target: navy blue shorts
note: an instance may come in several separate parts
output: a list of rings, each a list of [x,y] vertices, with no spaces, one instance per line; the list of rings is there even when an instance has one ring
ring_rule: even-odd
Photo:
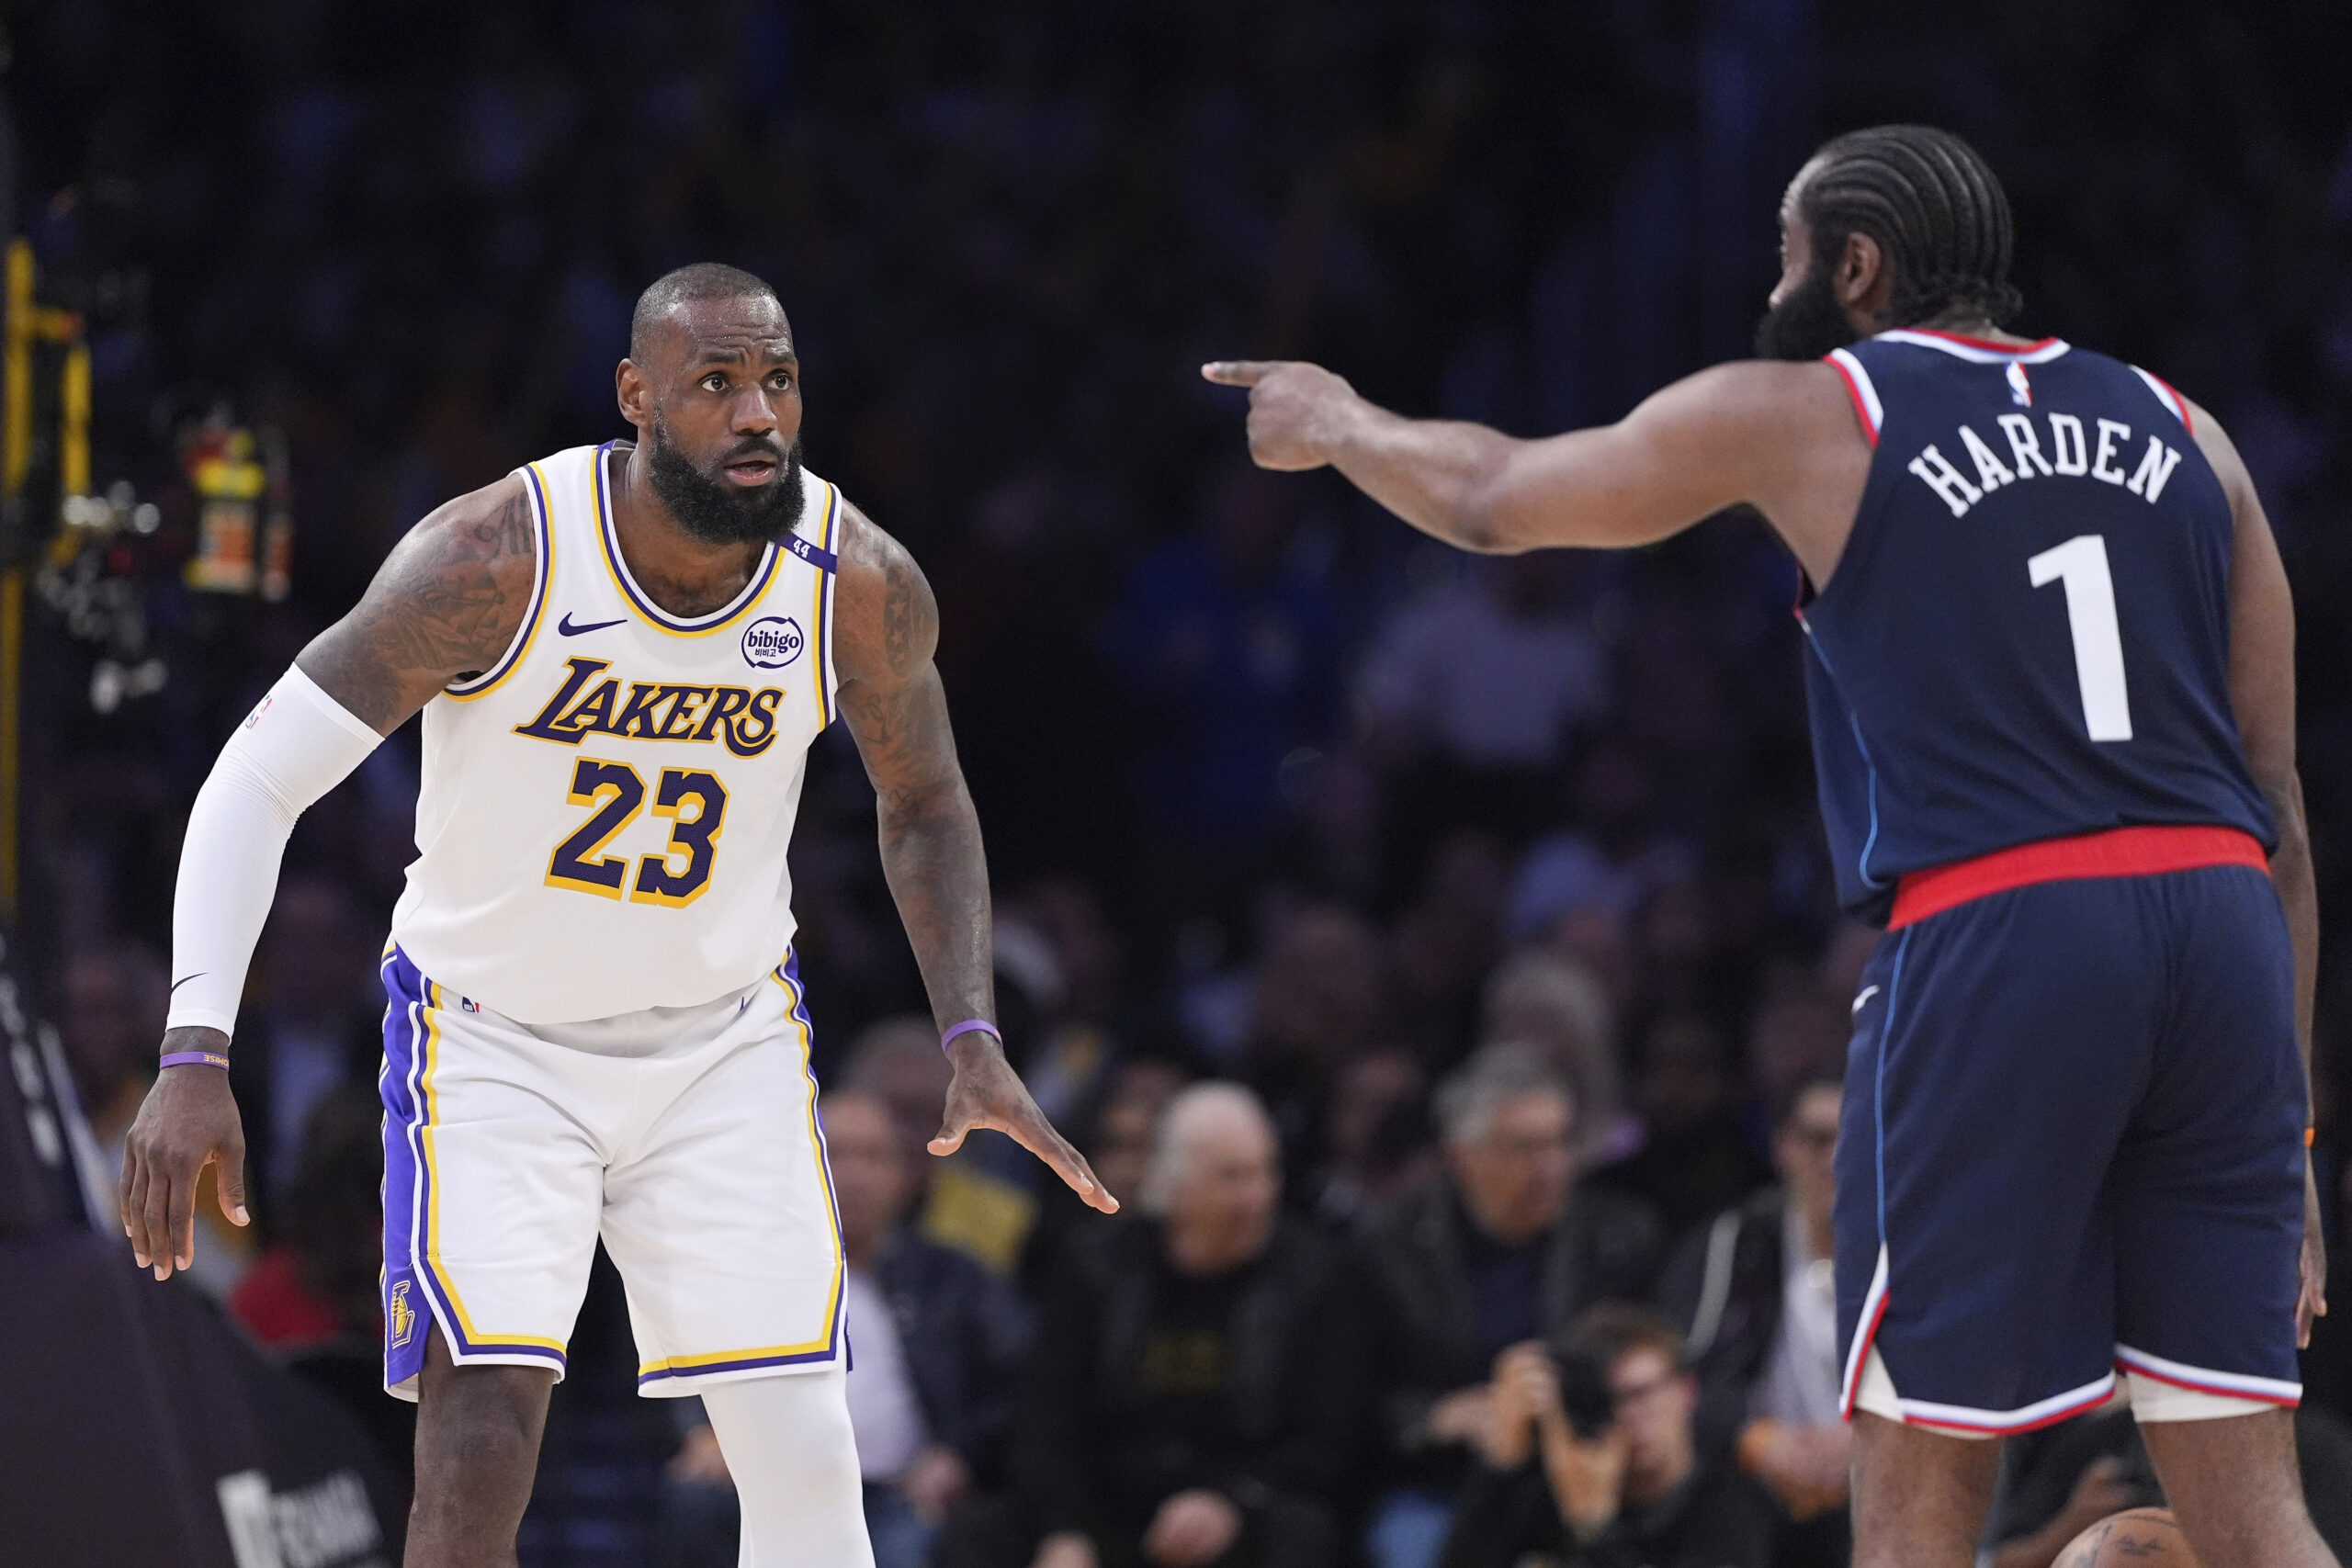
[[[1887,934],[1871,958],[1857,1004],[1837,1167],[1837,1281],[1849,1414],[1871,1348],[1879,1352],[1905,1422],[1962,1432],[2012,1434],[2063,1419],[2109,1397],[2118,1367],[2178,1388],[2290,1406],[2300,1399],[2295,1324],[2303,1207],[2305,1092],[2294,1025],[2292,952],[2280,904],[2266,874],[2241,864],[2156,874],[2045,882],[1978,897]]]

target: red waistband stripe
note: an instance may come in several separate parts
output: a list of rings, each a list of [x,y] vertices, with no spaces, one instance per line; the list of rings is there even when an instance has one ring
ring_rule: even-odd
[[[1964,903],[2005,891],[2045,882],[2158,874],[2220,865],[2243,865],[2267,873],[2268,860],[2258,841],[2241,829],[2214,826],[2149,826],[2126,828],[2025,844],[1901,877],[1888,927],[1898,930]]]

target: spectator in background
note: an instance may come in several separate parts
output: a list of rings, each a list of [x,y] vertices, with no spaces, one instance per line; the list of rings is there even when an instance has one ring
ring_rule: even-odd
[[[1632,1152],[1642,1142],[1643,1125],[1623,1105],[1614,1011],[1606,988],[1588,966],[1558,952],[1538,947],[1524,949],[1504,961],[1489,977],[1484,993],[1483,1038],[1523,1043],[1539,1051],[1568,1081],[1576,1100],[1579,1165],[1588,1168],[1601,1167]]]
[[[1584,968],[1600,987],[1614,1019],[1621,1021],[1633,1017],[1643,1001],[1637,956],[1628,937],[1625,918],[1605,903],[1589,901],[1572,906],[1548,919],[1542,929],[1542,945]]]
[[[1295,749],[1322,743],[1336,726],[1339,626],[1325,574],[1294,550],[1297,488],[1244,463],[1229,467],[1209,484],[1199,525],[1145,556],[1133,570],[1115,625],[1129,683],[1139,704],[1136,789],[1170,907],[1187,914],[1216,909],[1237,889],[1230,885],[1271,839],[1280,818],[1280,764]]]
[[[379,972],[383,952],[381,924],[360,918],[347,885],[323,875],[290,875],[283,882],[255,953],[254,987],[236,1033],[231,1075],[247,1136],[247,1187],[266,1235],[277,1224],[311,1110],[345,1083],[372,1083],[382,1055],[384,996]]]
[[[1629,919],[1655,889],[1690,875],[1693,858],[1687,845],[1657,833],[1652,818],[1657,789],[1656,771],[1640,749],[1620,737],[1607,734],[1576,763],[1572,822],[1534,840],[1520,863],[1511,895],[1510,924],[1514,934],[1528,935],[1552,928],[1566,915],[1587,907],[1598,908],[1620,922]]]
[[[1589,622],[1571,604],[1587,558],[1572,551],[1545,551],[1504,558],[1470,558],[1449,579],[1397,609],[1373,637],[1356,684],[1358,699],[1374,753],[1405,769],[1396,798],[1400,832],[1422,840],[1455,826],[1473,825],[1521,841],[1542,821],[1555,792],[1552,772],[1576,726],[1598,714],[1605,695],[1606,656]]]
[[[1683,1326],[1701,1391],[1697,1425],[1702,1446],[1712,1455],[1733,1456],[1777,1498],[1788,1518],[1774,1557],[1779,1568],[1842,1568],[1850,1554],[1850,1522],[1847,1515],[1851,1441],[1841,1406],[1842,1352],[1836,1320],[1832,1221],[1842,1080],[1822,1070],[1805,1077],[1777,1110],[1772,1159],[1781,1181],[1726,1212],[1683,1247],[1667,1271],[1659,1295],[1668,1314]]]
[[[973,1134],[956,1154],[944,1158],[928,1154],[927,1144],[938,1133],[954,1069],[943,1052],[932,1019],[908,1013],[878,1021],[859,1034],[840,1074],[841,1087],[867,1094],[886,1107],[912,1171],[920,1197],[916,1230],[928,1239],[968,1254],[1001,1275],[1012,1272],[1037,1216],[1037,1201],[1029,1190],[987,1168],[986,1147],[1003,1134],[985,1130]]]
[[[1309,1228],[1281,1214],[1278,1150],[1265,1111],[1247,1089],[1226,1082],[1189,1087],[1168,1104],[1136,1218],[1075,1237],[1046,1295],[1015,1436],[1016,1499],[943,1549],[942,1564],[1007,1568],[1318,1568],[1336,1560],[1331,1498],[1346,1476],[1352,1449],[1350,1356],[1335,1330],[1329,1252]]]
[[[96,1143],[103,1169],[121,1170],[125,1135],[153,1079],[169,998],[166,970],[149,949],[127,941],[95,946],[70,955],[64,965],[60,1027],[61,1043]],[[222,1219],[213,1187],[218,1174],[209,1167],[200,1175],[194,1218],[198,1230],[196,1262],[189,1276],[209,1294],[225,1300],[235,1288],[254,1253],[254,1233]]]
[[[1637,1051],[1634,1094],[1646,1136],[1635,1153],[1592,1175],[1595,1183],[1629,1192],[1655,1208],[1672,1239],[1704,1223],[1769,1179],[1769,1172],[1754,1153],[1743,1123],[1739,1077],[1721,1032],[1701,1015],[1678,1010],[1657,1018],[1644,1034]]]
[[[110,1169],[119,1169],[123,1138],[153,1077],[163,1021],[168,1006],[168,979],[162,963],[149,949],[132,942],[115,942],[70,953],[63,965],[59,1024],[61,1040],[82,1106]]]
[[[1248,1036],[1238,1075],[1260,1095],[1273,1118],[1293,1186],[1302,1190],[1324,1159],[1319,1143],[1337,1076],[1349,1059],[1385,1041],[1389,993],[1382,942],[1366,920],[1344,906],[1317,904],[1280,916],[1254,973]]]
[[[876,1568],[923,1568],[944,1520],[976,1482],[1001,1478],[1001,1447],[1030,1328],[1026,1309],[1005,1282],[967,1256],[921,1238],[905,1224],[919,1179],[886,1105],[870,1095],[838,1089],[821,1096],[820,1111],[846,1259],[845,1302],[856,1354],[846,1393],[865,1487],[865,1510]],[[695,1419],[673,1464],[663,1514],[670,1534],[697,1543],[690,1552],[674,1540],[665,1550],[675,1568],[731,1568],[737,1549],[731,1483],[707,1420]],[[699,1415],[700,1401],[679,1403]]]
[[[373,1082],[345,1082],[330,1089],[311,1109],[270,1244],[239,1281],[228,1303],[232,1313],[258,1341],[285,1359],[291,1370],[329,1394],[368,1432],[388,1469],[405,1483],[413,1474],[416,1404],[385,1397],[382,1382],[385,1324],[381,1293],[382,1104]],[[426,1307],[421,1301],[403,1304],[400,1333],[424,1333]]]
[[[1699,1387],[1685,1365],[1682,1341],[1671,1325],[1646,1308],[1611,1302],[1584,1314],[1556,1346],[1520,1344],[1499,1357],[1488,1395],[1492,1412],[1442,1559],[1444,1568],[1516,1568],[1532,1559],[1569,1568],[1772,1568],[1771,1506],[1751,1482],[1698,1447],[1691,1425]]]
[[[1018,1041],[1018,1067],[1041,1109],[1058,1125],[1091,1093],[1118,1055],[1117,1014],[1125,944],[1107,920],[1099,897],[1085,884],[1068,878],[1051,878],[1032,886],[996,909],[995,965],[1000,976],[1015,976],[1035,1011],[1031,1037]]]
[[[371,1361],[380,1348],[383,1327],[379,1286],[382,1175],[381,1104],[372,1086],[345,1083],[331,1089],[311,1110],[271,1243],[243,1277],[230,1300],[231,1310],[263,1345],[287,1353],[325,1345],[362,1343]]]
[[[1523,1045],[1486,1047],[1439,1088],[1434,1105],[1446,1177],[1405,1197],[1359,1240],[1349,1299],[1363,1318],[1362,1378],[1376,1402],[1375,1497],[1367,1545],[1378,1568],[1429,1568],[1440,1555],[1469,1452],[1488,1436],[1492,1415],[1491,1368],[1508,1347],[1544,1338],[1596,1301],[1647,1297],[1664,1245],[1657,1218],[1635,1200],[1577,1184],[1575,1100],[1564,1077]]]
[[[1463,829],[1444,840],[1430,859],[1419,896],[1396,922],[1390,942],[1399,1010],[1413,1043],[1433,1073],[1445,1071],[1461,1061],[1477,1032],[1480,991],[1498,955],[1500,927],[1510,873],[1499,843],[1488,833]]]
[[[1809,970],[1782,975],[1766,983],[1764,998],[1752,1014],[1748,1041],[1747,1062],[1752,1103],[1766,1110],[1784,1103],[1796,1086],[1813,1073],[1841,1070],[1851,1037],[1852,997],[1826,989],[1817,974]]]
[[[1087,1156],[1100,1181],[1124,1203],[1133,1201],[1144,1184],[1164,1106],[1188,1083],[1190,1075],[1176,1064],[1154,1057],[1136,1057],[1121,1062],[1105,1076],[1092,1100],[1067,1123],[1067,1134]],[[1058,1268],[1061,1250],[1071,1235],[1116,1219],[1102,1215],[1057,1181],[1041,1189],[1037,1219],[1024,1244],[1018,1269],[1018,1283],[1033,1300]]]
[[[1435,1172],[1436,1160],[1426,1113],[1427,1075],[1413,1055],[1397,1048],[1378,1049],[1351,1059],[1339,1075],[1322,1142],[1328,1156],[1314,1194],[1313,1212],[1317,1221],[1336,1230],[1356,1229]]]

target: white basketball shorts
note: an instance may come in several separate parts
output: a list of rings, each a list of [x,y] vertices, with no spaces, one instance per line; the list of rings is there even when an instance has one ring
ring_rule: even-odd
[[[559,1377],[600,1235],[625,1280],[644,1395],[684,1395],[707,1383],[844,1365],[843,1258],[808,1063],[811,1031],[792,958],[748,989],[695,1008],[662,1008],[570,1025],[526,1026],[439,987],[396,948],[386,954],[384,1265],[387,1390],[413,1400],[430,1325],[437,1325],[456,1362],[552,1366]]]

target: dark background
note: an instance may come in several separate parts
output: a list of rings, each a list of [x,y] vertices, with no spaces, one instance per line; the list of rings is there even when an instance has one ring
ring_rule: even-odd
[[[1238,395],[1198,380],[1205,357],[1307,355],[1389,406],[1538,434],[1616,417],[1666,379],[1743,351],[1775,271],[1774,209],[1786,178],[1823,136],[1889,118],[1933,120],[1971,137],[2002,174],[2018,211],[2023,332],[2058,334],[2154,369],[2228,425],[2263,491],[2299,596],[2303,769],[2326,921],[2352,890],[2352,683],[2346,680],[2352,393],[2352,8],[2041,1],[1943,6],[1771,0],[1273,4],[1144,0],[465,5],[80,0],[6,9],[20,230],[96,321],[97,482],[126,477],[165,508],[145,598],[172,674],[162,693],[93,714],[86,651],[37,615],[28,726],[26,935],[102,1127],[120,1134],[156,1024],[179,829],[221,738],[309,637],[348,606],[400,533],[439,502],[555,448],[623,434],[611,388],[636,291],[673,265],[724,259],[771,279],[792,317],[806,370],[808,460],[911,547],[940,597],[943,668],[1006,917],[1044,938],[1069,1013],[1123,1052],[1227,1069],[1246,1052],[1264,964],[1306,911],[1332,909],[1373,967],[1361,1042],[1401,1044],[1434,1075],[1474,1043],[1480,986],[1517,946],[1573,952],[1607,981],[1634,1111],[1650,1102],[1644,1043],[1665,1018],[1701,1020],[1751,1108],[1769,1054],[1834,1054],[1854,941],[1839,942],[1809,791],[1785,554],[1753,518],[1719,519],[1655,550],[1539,563],[1510,590],[1598,672],[1541,756],[1501,770],[1467,761],[1376,694],[1416,605],[1484,577],[1324,476],[1261,478],[1241,460]],[[408,855],[415,727],[304,819],[287,861],[304,914],[266,939],[250,1006],[300,1010],[304,983],[364,987]],[[871,795],[839,729],[819,745],[795,851],[802,957],[826,1066],[864,1025],[922,1002],[873,855]],[[171,433],[220,399],[291,440],[299,524],[293,597],[278,606],[188,594],[170,570],[190,516]],[[2327,941],[2318,1042],[2325,1137],[2352,950]],[[1588,857],[1565,885],[1528,861],[1545,841]]]

